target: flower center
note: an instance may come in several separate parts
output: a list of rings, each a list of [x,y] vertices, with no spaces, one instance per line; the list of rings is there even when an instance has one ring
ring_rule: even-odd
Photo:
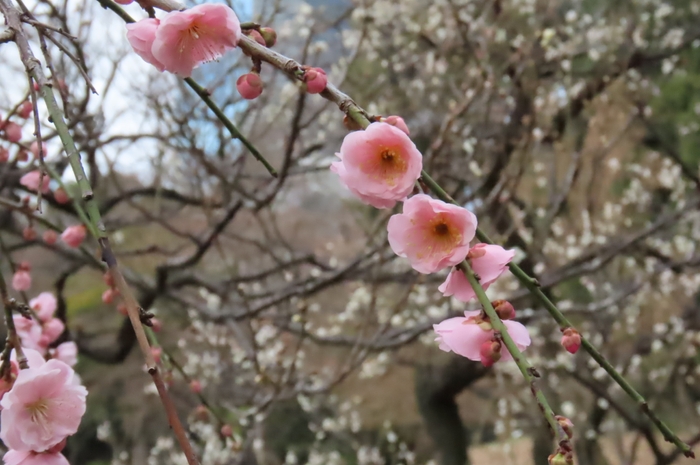
[[[434,231],[436,235],[440,236],[444,236],[449,234],[449,227],[446,223],[442,222],[440,222],[434,226]]]
[[[48,399],[42,398],[34,402],[26,405],[26,408],[31,418],[31,421],[41,426],[45,429],[48,427],[48,419],[49,407],[50,407]]]

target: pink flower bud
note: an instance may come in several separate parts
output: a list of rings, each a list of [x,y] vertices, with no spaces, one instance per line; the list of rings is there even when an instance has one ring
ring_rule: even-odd
[[[17,291],[26,291],[30,289],[32,281],[31,276],[28,270],[19,269],[14,273],[12,281],[12,287]]]
[[[561,344],[566,350],[572,354],[575,354],[579,349],[581,345],[581,335],[576,329],[572,328],[567,328],[562,331],[563,335],[561,340]]]
[[[156,363],[160,363],[162,354],[162,348],[158,347],[151,347],[151,353]]]
[[[33,86],[34,91],[39,91],[40,89],[39,83],[35,82],[34,81]]]
[[[86,236],[87,231],[85,226],[81,224],[68,227],[61,235],[61,238],[64,243],[70,247],[74,248],[78,248],[84,240]]]
[[[36,159],[40,159],[39,147],[38,143],[39,142],[35,141],[30,145],[30,150]],[[44,158],[47,154],[47,147],[46,145],[43,141],[41,146],[42,150],[42,155]]]
[[[220,432],[222,436],[227,437],[231,437],[233,433],[232,427],[228,424],[223,424],[225,425],[222,425]]]
[[[46,230],[43,234],[43,241],[48,245],[53,245],[57,242],[58,238],[58,234],[55,231],[51,230]]]
[[[32,114],[33,110],[33,106],[31,102],[30,101],[26,101],[22,103],[22,104],[18,109],[17,113],[20,117],[25,119],[28,118]]]
[[[560,415],[556,415],[555,418],[569,438],[571,439],[573,436],[573,427],[574,425],[572,421],[566,417]]]
[[[263,85],[259,75],[256,73],[247,73],[238,78],[236,85],[238,91],[244,99],[252,100],[260,96],[263,90]]]
[[[123,303],[118,304],[117,307],[117,311],[124,316],[128,316],[128,310],[126,304],[122,302]]]
[[[327,77],[324,70],[320,68],[310,68],[305,71],[304,77],[304,81],[307,86],[307,92],[311,94],[315,94],[320,93],[326,88],[327,84]]]
[[[266,42],[261,33],[256,30],[252,29],[254,30],[251,30],[247,33],[248,37],[254,40],[259,44],[263,46],[267,46]]]
[[[33,241],[36,239],[37,235],[36,231],[30,226],[29,226],[23,229],[23,236],[24,240],[29,241]]]
[[[102,295],[102,299],[103,303],[107,304],[111,304],[113,301],[117,293],[116,293],[115,289],[112,288],[108,288],[110,289],[105,290]]]
[[[103,281],[109,288],[114,287],[114,282],[112,274],[108,271],[106,271],[103,275]]]
[[[197,380],[192,380],[189,385],[190,389],[193,393],[198,394],[202,392],[202,387],[201,383]]]
[[[468,254],[467,255],[467,259],[474,259],[481,258],[485,256],[488,250],[484,247],[479,247],[475,246],[470,249]]]
[[[64,189],[59,187],[59,188],[54,191],[54,198],[58,204],[65,204],[69,202],[70,202],[70,198]]]
[[[264,40],[267,47],[273,47],[276,43],[277,37],[277,33],[273,28],[269,27],[263,27],[260,29],[260,33]]]
[[[410,136],[410,132],[403,118],[396,116],[390,116],[385,118],[381,118],[380,121],[385,122],[391,125],[396,127]]]
[[[500,299],[492,302],[493,307],[501,320],[508,320],[513,319],[516,317],[514,308],[511,303],[505,300]]]
[[[162,328],[162,324],[160,320],[156,318],[152,318],[150,319],[151,325],[151,329],[156,333],[160,332]]]
[[[493,340],[489,340],[482,343],[480,348],[480,352],[481,362],[485,367],[490,367],[501,358],[501,346],[500,342]]]
[[[2,147],[0,147],[0,163],[6,163],[9,159],[9,152],[6,148]]]
[[[5,134],[5,139],[11,142],[19,142],[22,137],[22,128],[17,124],[13,122],[6,122],[2,124]]]

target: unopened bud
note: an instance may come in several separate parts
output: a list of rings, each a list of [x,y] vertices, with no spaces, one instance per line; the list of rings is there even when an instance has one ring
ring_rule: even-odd
[[[53,245],[57,242],[58,238],[58,234],[55,231],[51,230],[45,230],[43,234],[43,241],[48,245]]]
[[[247,73],[238,78],[236,85],[238,91],[244,99],[251,100],[260,96],[263,90],[263,85],[259,75],[256,73]]]
[[[495,363],[501,358],[501,342],[493,340],[483,342],[480,348],[480,355],[482,364],[486,367],[490,367]]]
[[[54,198],[58,204],[65,204],[69,202],[70,198],[66,192],[63,188],[59,188],[54,191]]]
[[[575,354],[579,349],[581,345],[581,335],[576,329],[572,328],[567,328],[562,331],[563,335],[561,340],[561,344],[569,353]]]
[[[262,27],[259,31],[264,40],[267,47],[273,47],[276,43],[277,37],[277,33],[273,28],[269,27]]]
[[[307,87],[307,92],[311,94],[315,94],[323,92],[327,85],[327,78],[326,74],[324,70],[320,68],[307,68],[304,74],[304,81]]]
[[[492,305],[501,320],[509,320],[515,318],[515,310],[512,304],[506,300],[498,299],[500,300],[493,301]]]
[[[198,394],[202,392],[202,386],[200,381],[196,380],[192,380],[189,385],[190,389],[193,393]]]
[[[410,135],[410,132],[403,118],[393,115],[388,117],[379,119],[381,121],[394,126],[402,131],[408,135]]]
[[[233,431],[231,426],[228,424],[224,424],[221,428],[221,430],[220,431],[222,436],[226,437],[230,437],[233,435]]]
[[[23,229],[23,231],[22,236],[23,234],[23,239],[27,241],[33,241],[36,239],[37,235],[36,231],[30,226],[29,226]]]
[[[162,348],[158,347],[151,347],[151,353],[156,363],[160,363],[162,354]]]
[[[250,38],[254,40],[259,44],[263,46],[267,46],[266,41],[261,33],[254,29],[251,29],[247,34]]]
[[[25,119],[27,118],[32,114],[33,110],[33,106],[31,102],[30,101],[26,101],[18,108],[17,113],[20,117]]]
[[[467,255],[467,259],[474,259],[483,257],[486,253],[485,246],[486,244],[481,243],[476,245],[470,249]]]
[[[209,418],[209,412],[206,406],[202,405],[198,405],[195,409],[193,413],[196,419],[200,420],[201,421],[207,421]]]
[[[573,437],[573,427],[574,425],[572,421],[568,418],[560,415],[556,415],[555,418],[564,431],[570,439]]]
[[[108,305],[112,303],[117,293],[115,289],[114,288],[110,288],[106,290],[105,290],[102,295],[102,299],[103,303],[108,304]]]

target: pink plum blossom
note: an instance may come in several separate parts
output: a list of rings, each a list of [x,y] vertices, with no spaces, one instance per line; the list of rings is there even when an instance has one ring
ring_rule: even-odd
[[[86,236],[86,228],[83,224],[67,227],[61,235],[63,242],[70,247],[75,248],[79,247],[82,243]]]
[[[74,341],[69,341],[59,344],[52,352],[52,358],[57,359],[63,362],[72,367],[77,364],[77,359],[78,351],[77,346]]]
[[[259,75],[256,73],[248,73],[239,77],[236,83],[237,90],[244,99],[251,100],[260,96],[263,90],[263,85]]]
[[[43,351],[44,347],[42,347],[42,334],[43,332],[41,324],[32,318],[26,318],[20,315],[14,315],[13,319],[17,334],[21,340],[21,344],[24,348]]]
[[[52,318],[45,323],[44,322],[42,336],[40,340],[42,347],[48,347],[52,343],[58,339],[65,329],[65,325],[60,319],[56,318]]]
[[[154,66],[160,71],[164,71],[165,67],[159,60],[154,57],[152,50],[156,35],[156,31],[159,27],[160,21],[155,18],[147,18],[131,24],[127,24],[127,39],[136,53],[145,61]]]
[[[183,11],[174,11],[167,14],[157,28],[151,50],[153,56],[166,70],[183,77],[189,77],[194,69],[204,62],[208,62],[218,59],[227,51],[237,46],[241,36],[240,23],[234,11],[226,5],[205,3]]]
[[[32,279],[29,270],[23,269],[19,269],[13,274],[12,285],[13,289],[17,291],[28,291],[31,287]]]
[[[41,183],[41,189],[44,194],[49,193],[49,188],[50,178],[47,174],[42,177],[40,170],[34,170],[23,175],[20,180],[20,184],[24,186],[31,191],[38,192]]]
[[[364,131],[357,131],[346,135],[339,151],[336,155],[341,159],[331,165],[331,171],[337,174],[352,193],[359,197],[361,201],[377,208],[392,208],[397,201],[403,201],[412,191],[422,169],[422,156],[408,136],[400,130],[386,123],[371,123]]]
[[[470,250],[468,255],[473,271],[478,275],[481,286],[486,290],[507,268],[507,264],[511,261],[515,254],[515,250],[507,250],[497,245],[492,245],[481,243],[476,245]],[[476,297],[475,293],[464,274],[460,269],[454,269],[450,273],[444,283],[439,286],[439,290],[446,296],[453,296],[457,299],[463,302],[467,302]]]
[[[465,317],[450,318],[433,326],[441,350],[448,352],[454,352],[471,360],[478,361],[482,360],[482,346],[493,339],[494,332],[488,320],[484,318],[480,311],[464,312]],[[527,330],[522,324],[511,320],[502,321],[510,336],[521,351],[530,345],[531,340]],[[513,358],[505,348],[501,352],[500,360],[507,361]]]
[[[307,87],[307,92],[311,94],[317,94],[322,92],[326,88],[327,84],[327,78],[326,74],[324,70],[320,68],[310,68],[305,71],[304,76],[304,81]]]
[[[2,410],[0,417],[0,437],[7,447],[19,451],[28,451],[43,452],[58,444],[68,436],[76,432],[86,408],[85,400],[87,393],[86,389],[74,382],[75,373],[66,363],[53,359],[38,367],[32,367],[20,371],[12,389],[5,395],[0,403]]]
[[[4,465],[70,465],[67,459],[59,452],[55,452],[51,453],[47,452],[43,452],[39,453],[31,451],[25,451],[9,450],[3,457]]]
[[[388,238],[391,248],[397,255],[407,258],[415,270],[421,273],[433,273],[446,267],[455,265],[463,261],[467,255],[470,242],[474,237],[478,220],[473,213],[463,208],[434,199],[424,194],[418,194],[403,203],[403,213],[392,216],[388,223]]]
[[[57,308],[57,301],[54,295],[49,292],[42,292],[36,297],[30,300],[29,303],[30,308],[36,313],[40,320],[45,321],[49,321],[53,316]]]

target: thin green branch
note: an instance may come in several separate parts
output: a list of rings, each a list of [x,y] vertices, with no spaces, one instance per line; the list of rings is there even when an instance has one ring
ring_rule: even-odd
[[[537,385],[537,379],[540,375],[518,348],[508,332],[506,326],[501,320],[467,260],[466,260],[457,267],[463,272],[473,289],[489,320],[492,327],[504,344],[512,356],[522,375],[528,383],[541,411],[550,427],[555,434],[558,445],[565,450],[571,450],[571,446],[567,435],[557,420],[543,393]]]

